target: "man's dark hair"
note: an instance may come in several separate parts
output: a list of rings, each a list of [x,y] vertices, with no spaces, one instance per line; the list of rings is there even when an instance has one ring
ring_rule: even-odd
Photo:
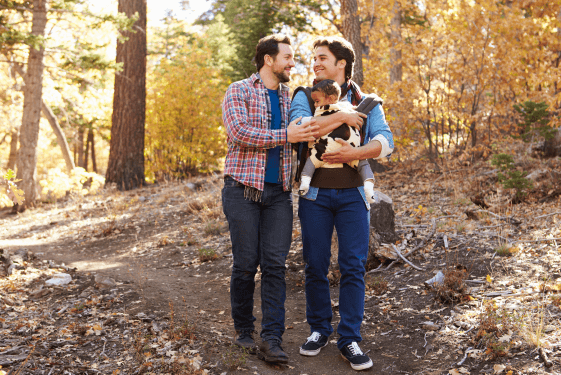
[[[282,34],[274,34],[260,39],[256,47],[256,53],[254,58],[254,62],[256,66],[258,72],[265,65],[264,59],[265,55],[270,55],[274,60],[279,52],[278,44],[282,43],[285,44],[291,45],[290,39],[286,36]]]
[[[314,50],[319,47],[324,46],[328,47],[329,51],[334,55],[336,59],[336,63],[341,60],[346,60],[345,75],[345,80],[351,79],[353,72],[353,67],[355,59],[355,55],[354,50],[351,43],[345,39],[340,37],[324,37],[316,39],[313,46]]]
[[[315,85],[314,85],[312,89],[312,93],[315,92],[320,92],[327,96],[335,95],[337,99],[340,97],[341,93],[341,89],[337,82],[333,81],[335,80],[326,79],[321,81]]]

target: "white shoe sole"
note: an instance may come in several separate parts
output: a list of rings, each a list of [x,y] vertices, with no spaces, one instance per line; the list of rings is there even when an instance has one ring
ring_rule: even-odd
[[[358,371],[367,369],[372,367],[373,365],[372,359],[367,362],[363,364],[356,365],[352,363],[342,354],[340,355],[344,358],[343,359],[350,363],[352,369]]]
[[[325,345],[315,350],[306,350],[301,348],[303,347],[300,347],[300,354],[306,356],[315,356],[319,354],[322,348],[325,348],[323,347],[327,346],[328,342],[326,342]]]

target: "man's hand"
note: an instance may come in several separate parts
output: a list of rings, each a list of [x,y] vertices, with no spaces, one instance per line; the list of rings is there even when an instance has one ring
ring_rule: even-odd
[[[367,117],[365,114],[358,112],[351,113],[345,112],[345,118],[344,123],[348,124],[348,125],[360,130],[363,125],[364,121]]]
[[[315,124],[316,120],[312,119],[300,125],[296,125],[301,120],[301,116],[290,123],[287,129],[287,141],[290,143],[307,142],[314,141],[318,135],[319,126]]]
[[[334,139],[343,146],[335,151],[328,152],[322,155],[322,160],[327,163],[332,164],[347,163],[351,161],[360,159],[357,152],[358,150],[345,140],[338,138]]]

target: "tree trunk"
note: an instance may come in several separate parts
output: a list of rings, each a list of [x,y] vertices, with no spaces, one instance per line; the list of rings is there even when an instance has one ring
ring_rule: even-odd
[[[76,132],[76,137],[75,141],[77,153],[77,163],[79,167],[86,169],[84,162],[84,129],[81,127],[79,127]]]
[[[71,155],[67,140],[60,126],[56,117],[49,106],[42,100],[41,106],[43,115],[48,121],[52,129],[55,134],[64,159],[66,164],[68,175],[73,170],[75,166]],[[26,76],[25,72],[22,67],[19,63],[15,63],[12,65],[16,71],[22,78],[25,83]]]
[[[60,126],[56,117],[49,106],[42,100],[42,112],[43,116],[47,119],[52,129],[56,136],[57,140],[62,152],[63,158],[64,158],[68,175],[76,167],[70,153],[70,151],[66,137],[63,132]]]
[[[86,141],[86,145],[84,155],[84,168],[87,172],[88,168],[88,163],[89,145],[89,130],[87,136]]]
[[[30,46],[28,61],[28,68],[25,81],[22,123],[20,130],[20,146],[17,159],[17,178],[21,180],[18,184],[24,192],[25,196],[25,201],[22,208],[31,206],[36,202],[39,197],[39,191],[36,179],[37,147],[39,132],[39,127],[42,103],[42,84],[44,65],[43,61],[44,53],[44,46],[41,45],[39,49]],[[32,34],[40,37],[44,36],[45,29],[47,21],[47,0],[33,0]]]
[[[93,172],[97,173],[97,167],[96,162],[95,151],[94,134],[93,129],[89,129],[88,136],[88,141],[91,145],[91,152],[92,166]]]
[[[390,85],[401,83],[403,74],[402,63],[402,51],[400,46],[402,41],[401,30],[401,21],[402,13],[399,1],[395,0],[392,8],[393,15],[391,22],[391,37],[390,60]],[[394,120],[392,127],[396,139],[402,138],[403,134],[403,123],[401,113],[398,108],[392,108],[389,113]],[[397,93],[398,98],[393,99],[396,101],[403,96],[402,90],[400,88]],[[398,158],[400,158],[399,150],[395,150]]]
[[[398,83],[402,81],[402,53],[400,45],[402,40],[401,33],[401,10],[400,6],[399,1],[395,0],[394,3],[392,13],[393,11],[393,16],[391,22],[391,39],[390,62],[391,67],[390,74],[390,84]]]
[[[147,48],[146,43],[146,0],[119,0],[118,11],[130,17],[138,12],[139,18],[133,27],[134,33],[128,32],[122,33],[129,39],[123,43],[118,43],[116,61],[123,64],[123,70],[116,74],[115,82],[109,162],[106,177],[106,184],[116,183],[118,188],[122,190],[128,190],[145,185],[144,167],[145,103],[146,89],[145,85]]]
[[[355,59],[354,70],[352,80],[360,86],[362,86],[364,81],[363,73],[362,54],[361,32],[358,11],[357,0],[341,0],[341,11],[343,35],[352,45],[355,53]]]
[[[15,170],[15,167],[17,159],[18,143],[19,129],[15,128],[14,128],[11,133],[11,137],[10,148],[9,157],[7,167],[7,169]]]
[[[473,120],[470,126],[471,136],[471,146],[474,147],[477,145],[477,133],[476,122],[477,121]]]

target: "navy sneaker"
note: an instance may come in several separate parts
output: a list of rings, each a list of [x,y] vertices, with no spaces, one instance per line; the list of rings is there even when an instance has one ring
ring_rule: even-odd
[[[288,363],[288,357],[281,347],[279,342],[275,340],[267,340],[263,341],[259,347],[258,358],[263,360],[267,362],[284,364]]]
[[[328,344],[328,336],[323,335],[318,332],[313,332],[309,338],[308,336],[306,343],[300,347],[300,354],[307,356],[314,356],[318,355],[322,348]]]
[[[371,359],[365,354],[362,351],[356,342],[353,341],[352,343],[346,345],[340,350],[343,358],[349,362],[353,370],[362,370],[367,369],[373,366]]]
[[[251,354],[255,354],[257,348],[253,336],[254,330],[242,330],[240,331],[236,331],[236,337],[233,343],[238,346],[247,350]]]

